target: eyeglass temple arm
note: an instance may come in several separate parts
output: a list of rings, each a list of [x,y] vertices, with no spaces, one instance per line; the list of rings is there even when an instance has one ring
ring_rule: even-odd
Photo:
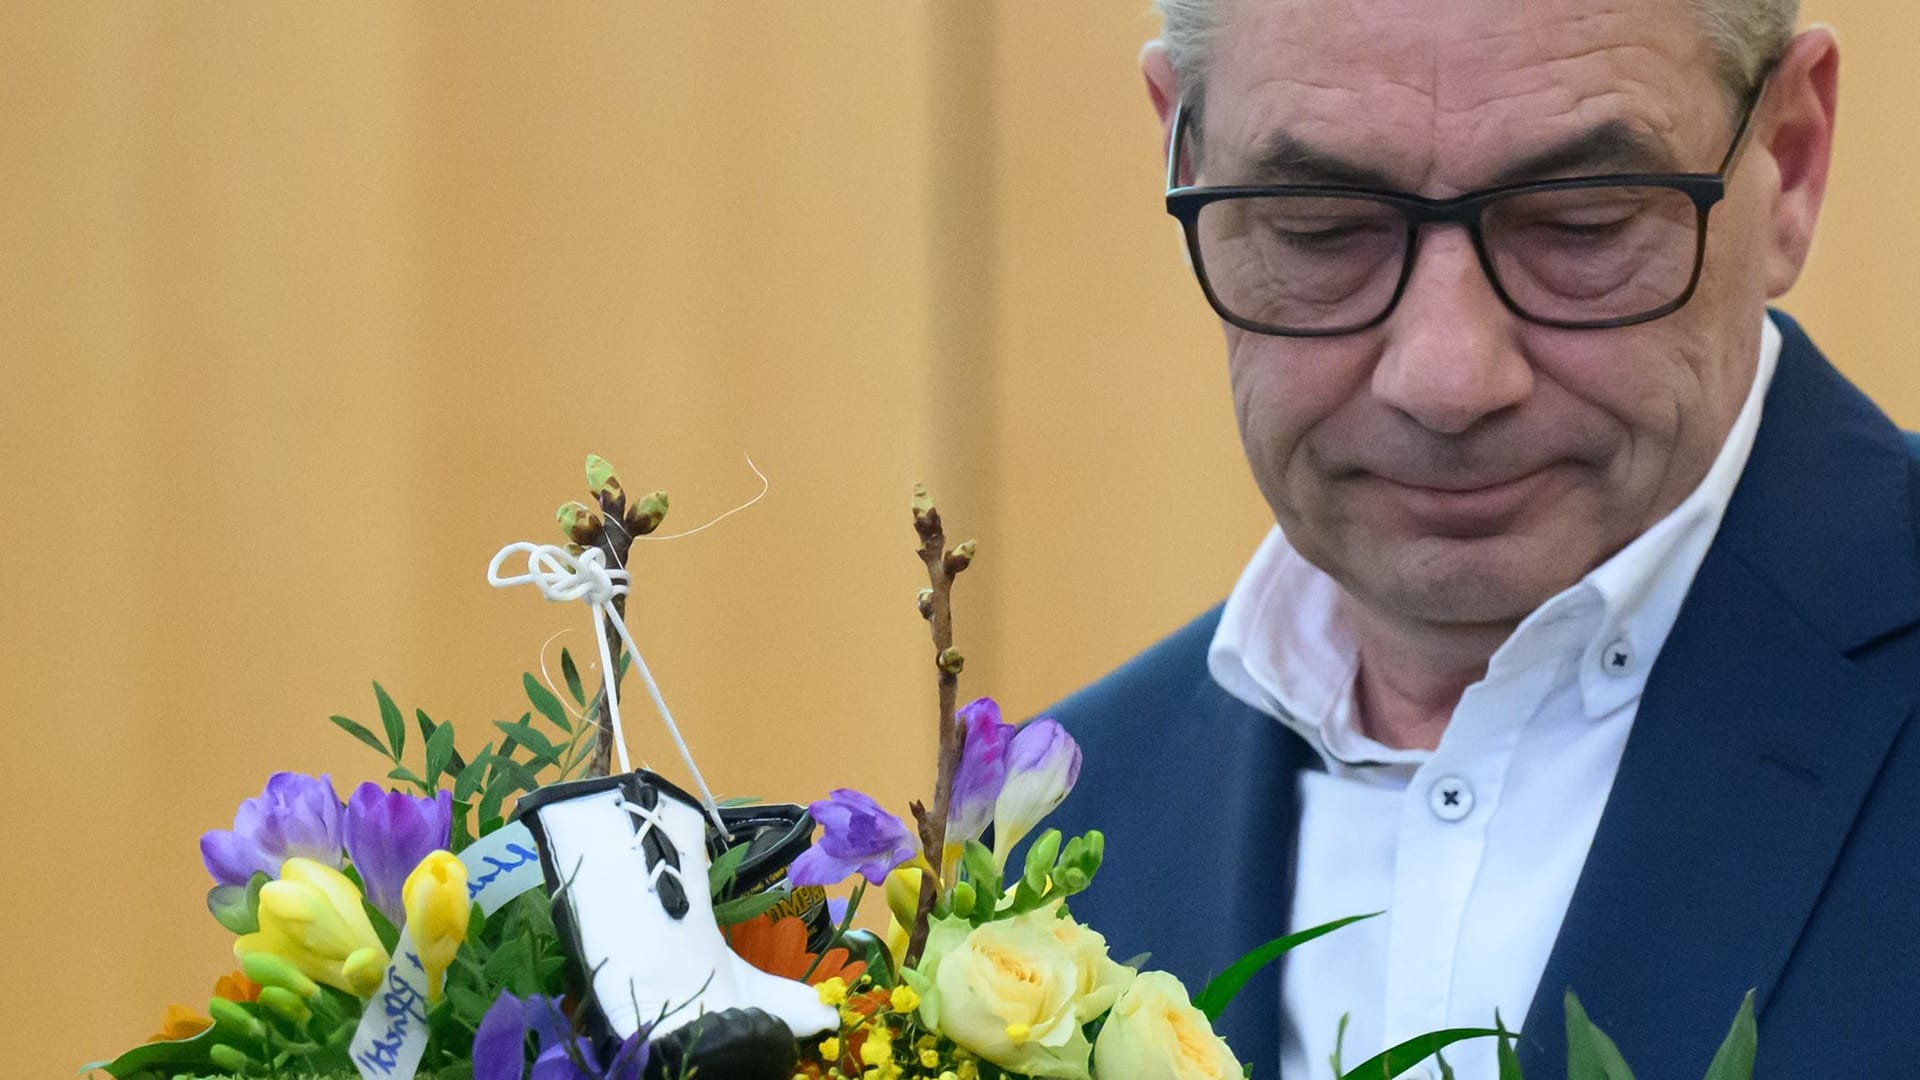
[[[1176,105],[1168,151],[1166,189],[1171,192],[1180,186],[1178,172],[1180,161],[1180,152],[1188,121],[1188,112],[1183,100]]]
[[[1717,173],[1724,177],[1731,173],[1749,141],[1747,137],[1754,126],[1753,122],[1769,85],[1772,76],[1783,58],[1776,56],[1763,66],[1742,112],[1732,143],[1729,148]]]

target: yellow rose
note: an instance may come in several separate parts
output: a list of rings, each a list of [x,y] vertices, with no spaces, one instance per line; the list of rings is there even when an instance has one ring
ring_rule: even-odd
[[[1191,1005],[1186,989],[1175,977],[1163,971],[1141,972],[1115,1004],[1093,1050],[1094,1065],[1102,1077],[1126,1077],[1130,1080],[1241,1080],[1244,1071],[1225,1041],[1214,1033],[1205,1015]]]
[[[1069,1080],[1087,1080],[1090,1046],[1084,1034],[1077,998],[1082,978],[1075,951],[1084,941],[1069,942],[1055,932],[1053,912],[1042,910],[973,928],[962,918],[935,919],[920,970],[906,973],[906,980],[921,997],[921,1021],[982,1058],[1013,1072]]]
[[[297,857],[285,860],[279,880],[266,884],[260,892],[259,931],[236,939],[234,953],[243,964],[254,953],[269,953],[283,958],[308,977],[365,998],[379,985],[389,958],[364,912],[360,890],[340,872],[312,860]]]

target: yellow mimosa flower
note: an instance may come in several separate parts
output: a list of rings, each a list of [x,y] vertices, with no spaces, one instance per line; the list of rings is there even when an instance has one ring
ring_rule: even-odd
[[[466,937],[471,917],[471,903],[468,897],[468,874],[461,859],[442,849],[428,854],[410,873],[401,891],[406,914],[406,929],[427,977],[429,1002],[437,1002],[442,994],[445,974]]]
[[[377,988],[388,957],[363,909],[360,891],[340,872],[315,861],[298,857],[285,860],[280,879],[264,886],[260,892],[259,930],[235,940],[234,953],[243,965],[250,954],[269,953],[285,959],[307,977],[365,998]]]

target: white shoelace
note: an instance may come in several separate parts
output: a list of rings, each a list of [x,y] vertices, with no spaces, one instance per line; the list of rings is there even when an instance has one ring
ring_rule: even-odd
[[[727,834],[716,803],[646,663],[626,626],[612,608],[613,599],[630,594],[630,574],[624,569],[606,567],[603,552],[591,548],[576,556],[558,545],[515,542],[498,551],[488,565],[488,582],[499,589],[531,583],[550,601],[586,600],[592,610],[614,747],[622,773],[632,772],[622,728],[614,666],[606,628],[610,622],[626,647],[697,788],[703,807],[722,835]],[[527,573],[503,577],[499,569],[507,558],[523,551],[527,556]]]
[[[617,805],[641,821],[631,846],[644,855],[644,842],[650,832],[657,830],[666,838],[668,846],[672,848],[671,836],[660,816],[659,808],[649,808],[621,799]],[[656,891],[660,877],[670,874],[684,891],[686,887],[686,882],[678,867],[662,858],[649,869],[648,888],[650,892]]]

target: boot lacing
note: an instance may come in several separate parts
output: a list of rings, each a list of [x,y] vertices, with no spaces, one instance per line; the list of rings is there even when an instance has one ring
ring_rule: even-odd
[[[671,836],[665,822],[661,820],[659,806],[649,808],[621,798],[617,805],[640,821],[632,843],[633,849],[644,854],[643,846],[649,833],[658,829],[666,839],[671,850]],[[653,863],[649,870],[647,885],[649,892],[656,892],[660,876],[670,874],[684,891],[687,887],[687,883],[676,865],[663,858]]]

